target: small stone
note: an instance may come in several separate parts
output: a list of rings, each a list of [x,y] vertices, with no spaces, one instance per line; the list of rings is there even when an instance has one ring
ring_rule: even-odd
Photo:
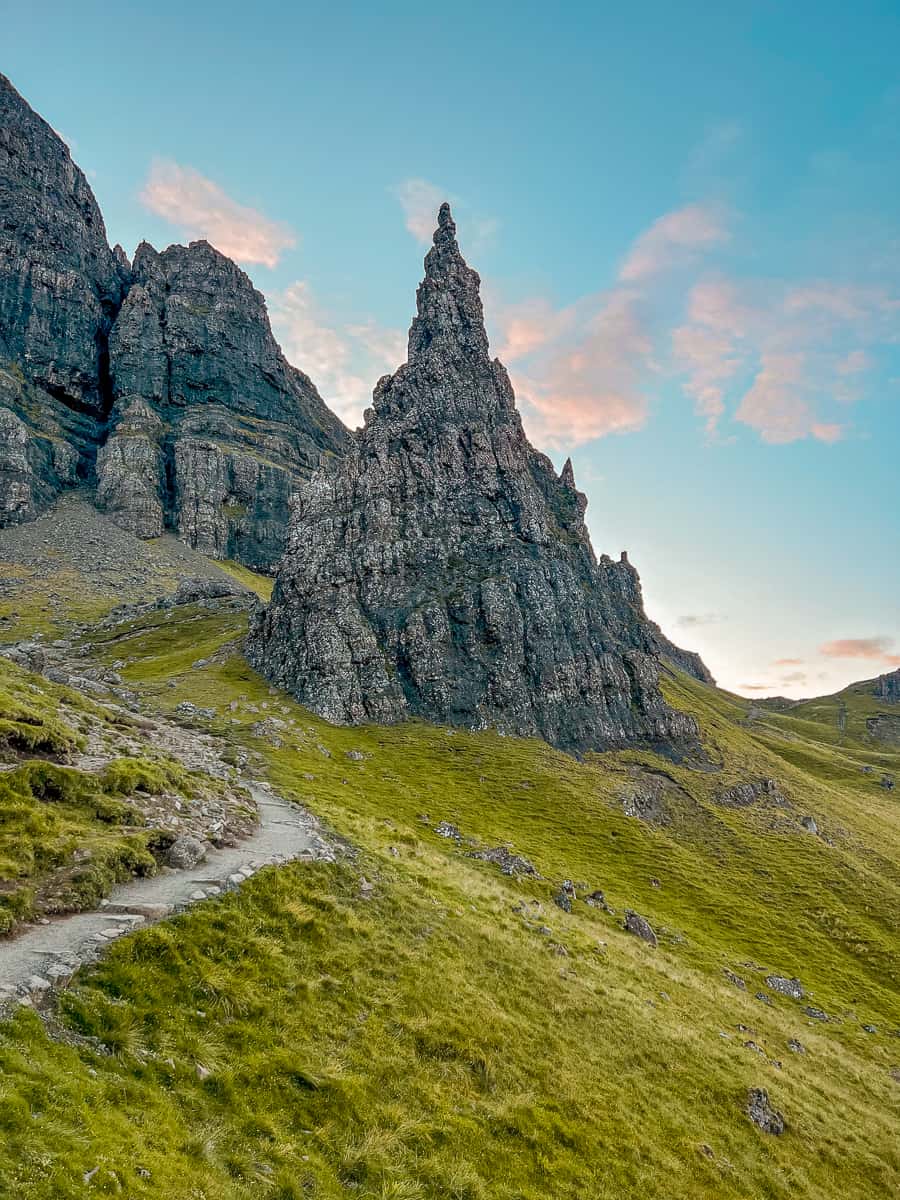
[[[806,1054],[806,1047],[798,1040],[794,1038],[788,1040],[787,1045],[790,1051],[797,1054]]]
[[[814,1006],[806,1006],[803,1010],[804,1013],[812,1019],[822,1021],[828,1021],[829,1019],[828,1015],[822,1010]]]

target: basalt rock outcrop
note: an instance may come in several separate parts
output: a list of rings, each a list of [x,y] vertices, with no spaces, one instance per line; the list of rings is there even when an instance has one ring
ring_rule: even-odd
[[[154,537],[170,526],[190,545],[214,557],[234,557],[254,567],[272,568],[284,547],[291,497],[296,488],[327,456],[344,451],[350,435],[324,403],[309,378],[286,362],[272,335],[263,298],[242,270],[203,240],[158,253],[144,242],[136,251],[129,289],[110,335],[111,432],[97,459],[97,502],[120,523],[140,537]]]
[[[0,75],[0,526],[31,520],[63,489],[89,476],[110,404],[107,337],[127,284],[122,262],[108,246],[103,220],[86,178],[72,160],[67,147],[47,123],[31,109],[5,76]]]
[[[96,502],[126,529],[147,538],[169,529],[211,557],[234,557],[254,567],[271,569],[285,545],[291,495],[326,456],[344,452],[350,435],[324,404],[310,380],[286,362],[273,339],[263,298],[235,264],[203,241],[159,252],[142,243],[131,265],[121,248],[110,249],[97,201],[62,140],[0,74],[0,527],[34,519],[67,486],[96,484]]]
[[[444,204],[417,296],[417,314],[410,330],[407,363],[378,383],[364,425],[346,457],[319,470],[301,492],[270,606],[256,621],[248,641],[249,658],[264,674],[333,722],[394,722],[408,717],[538,737],[573,752],[644,743],[676,754],[695,743],[694,719],[668,708],[660,693],[658,636],[643,612],[635,574],[627,561],[596,560],[583,519],[587,500],[576,488],[570,462],[560,474],[526,439],[505,368],[489,355],[477,275],[461,258],[449,207]]]

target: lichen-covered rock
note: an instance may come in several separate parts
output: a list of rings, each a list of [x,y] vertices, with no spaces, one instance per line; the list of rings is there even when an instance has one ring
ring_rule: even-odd
[[[736,808],[747,807],[764,800],[782,806],[787,803],[776,782],[771,779],[760,779],[739,784],[732,787],[720,790],[715,796],[715,801],[723,806]]]
[[[335,722],[391,722],[414,716],[454,725],[541,737],[572,752],[642,743],[676,753],[695,742],[694,719],[668,708],[659,690],[657,646],[626,562],[596,561],[584,522],[585,498],[575,489],[570,465],[560,478],[547,458],[533,449],[525,436],[505,368],[489,356],[477,275],[461,258],[449,207],[444,205],[419,291],[406,364],[378,383],[365,425],[345,458],[318,471],[301,493],[271,604],[251,632],[247,650],[253,664],[319,714]]]
[[[766,984],[773,990],[781,994],[794,999],[802,999],[805,994],[804,989],[799,979],[773,974],[766,977]]]
[[[143,399],[136,398],[123,406],[115,432],[100,449],[97,456],[97,505],[112,516],[119,525],[140,538],[153,538],[163,535],[166,521],[165,501],[166,493],[165,469],[161,444],[164,425],[161,419]]]
[[[624,924],[625,930],[643,940],[655,948],[658,942],[655,932],[647,919],[639,914],[631,910],[626,910]]]
[[[108,246],[102,216],[84,175],[73,162],[65,144],[47,123],[31,109],[5,76],[0,75],[0,405],[5,411],[0,439],[0,526],[33,519],[62,489],[89,473],[108,409],[107,335],[120,302],[125,282],[121,264]]]
[[[190,869],[206,857],[207,849],[205,843],[189,834],[177,837],[168,850],[166,858],[168,866],[177,869]]]
[[[763,1088],[751,1088],[748,1093],[746,1112],[752,1122],[764,1132],[777,1136],[783,1134],[785,1129],[785,1121],[782,1113],[772,1108],[767,1090]]]
[[[253,567],[271,568],[284,549],[291,498],[298,485],[329,455],[342,452],[350,440],[347,431],[325,405],[310,380],[286,362],[272,336],[263,298],[242,270],[204,241],[157,252],[145,242],[136,251],[129,289],[110,336],[110,373],[113,399],[112,432],[97,461],[98,502],[120,525],[149,538],[172,526],[184,541],[214,558],[234,557]]]

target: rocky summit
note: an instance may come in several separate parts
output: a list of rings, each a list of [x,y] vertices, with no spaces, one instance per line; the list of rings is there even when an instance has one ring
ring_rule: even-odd
[[[258,620],[247,643],[250,659],[270,680],[287,688],[305,705],[333,722],[395,722],[407,717],[542,738],[572,752],[642,743],[676,752],[694,742],[695,720],[666,706],[659,689],[660,634],[644,615],[637,576],[626,559],[595,558],[584,521],[586,498],[576,489],[571,462],[560,473],[527,441],[505,367],[490,356],[476,274],[461,257],[450,207],[444,204],[427,258],[404,366],[380,381],[358,437],[345,458],[322,467],[300,494],[271,604]]]
[[[235,264],[203,240],[157,252],[144,242],[136,253],[128,291],[110,335],[111,433],[97,457],[97,502],[121,524],[141,537],[156,537],[170,525],[184,541],[214,558],[235,558],[257,568],[272,568],[283,550],[290,499],[298,480],[311,473],[325,456],[341,451],[350,440],[346,430],[324,403],[309,378],[286,362],[272,336],[263,297]]]
[[[64,489],[83,483],[96,489],[96,502],[127,530],[147,538],[171,529],[192,546],[216,558],[234,557],[255,568],[271,569],[284,547],[291,494],[327,455],[343,452],[350,437],[305,375],[288,364],[273,339],[263,298],[236,264],[202,241],[157,252],[144,242],[131,265],[120,246],[110,250],[100,210],[85,177],[59,137],[0,74],[0,527],[32,520]]]

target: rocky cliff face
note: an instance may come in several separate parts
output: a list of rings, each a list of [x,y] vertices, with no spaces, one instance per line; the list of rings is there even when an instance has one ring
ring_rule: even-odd
[[[889,703],[900,703],[900,667],[898,669],[878,677],[874,682],[873,694],[878,698]]]
[[[586,503],[568,463],[561,476],[526,440],[506,370],[488,352],[477,274],[461,258],[449,207],[444,205],[419,291],[406,364],[379,382],[362,432],[346,457],[320,470],[301,494],[272,601],[251,632],[247,652],[258,669],[333,722],[391,722],[410,717],[543,738],[574,752],[640,743],[677,751],[694,741],[694,720],[667,707],[659,690],[656,634],[643,613],[635,574],[626,562],[596,561],[583,520]]]
[[[67,147],[46,122],[30,108],[5,76],[0,75],[0,525],[32,519],[63,488],[89,475],[109,405],[107,335],[122,298],[125,282],[121,264],[107,243],[103,220],[83,173],[73,163]]]
[[[326,406],[309,379],[286,362],[272,336],[263,298],[242,270],[204,241],[172,247],[160,253],[143,243],[135,254],[130,287],[110,336],[111,432],[97,459],[98,503],[122,525],[141,536],[152,537],[171,525],[187,543],[214,557],[235,557],[255,567],[272,568],[284,547],[290,498],[296,488],[329,455],[342,452],[350,442],[348,432]]]
[[[329,455],[343,452],[350,437],[306,376],[286,363],[272,336],[263,299],[240,268],[203,241],[158,253],[144,243],[131,266],[121,248],[109,249],[101,214],[87,181],[52,128],[34,113],[5,77],[0,76],[0,526],[33,519],[65,486],[96,483],[97,502],[128,530],[150,538],[170,528],[193,546],[214,557],[234,557],[253,567],[271,569],[284,547],[292,492]]]

